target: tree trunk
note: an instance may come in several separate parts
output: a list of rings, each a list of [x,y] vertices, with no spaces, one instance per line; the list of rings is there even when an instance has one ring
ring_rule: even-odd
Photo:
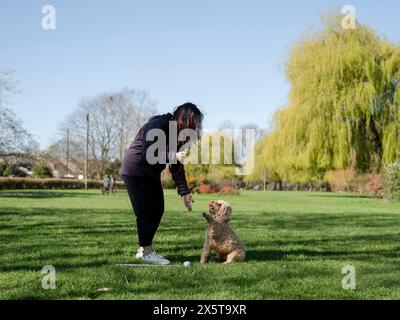
[[[266,192],[266,172],[264,172],[263,177],[263,191]]]
[[[377,129],[374,121],[371,115],[370,118],[370,128],[373,142],[374,146],[375,154],[378,157],[377,162],[377,167],[373,169],[380,170],[382,162],[383,155],[383,151],[382,140],[379,133]]]

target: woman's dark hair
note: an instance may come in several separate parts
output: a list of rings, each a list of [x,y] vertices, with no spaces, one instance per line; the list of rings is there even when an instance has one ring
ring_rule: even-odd
[[[178,132],[184,129],[191,129],[196,131],[198,138],[200,138],[202,127],[203,118],[204,118],[203,114],[200,110],[195,104],[191,103],[186,103],[182,105],[177,107],[176,107],[173,113],[174,118],[177,122]]]

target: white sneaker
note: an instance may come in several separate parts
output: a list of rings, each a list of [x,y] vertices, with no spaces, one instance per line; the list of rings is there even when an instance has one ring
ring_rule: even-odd
[[[135,256],[137,259],[141,259],[143,256],[143,250],[141,250],[140,247],[137,251],[137,252]],[[160,256],[158,257],[165,258],[165,257],[161,255],[157,255]]]
[[[154,264],[165,265],[169,265],[170,263],[170,261],[158,255],[157,255],[155,251],[152,252],[152,253],[146,256],[143,256],[141,259],[144,261]]]
[[[146,256],[143,255],[143,251],[139,251],[141,250],[139,249],[135,257],[149,263],[162,265],[166,265],[170,264],[170,261],[159,255],[154,251],[150,254]]]

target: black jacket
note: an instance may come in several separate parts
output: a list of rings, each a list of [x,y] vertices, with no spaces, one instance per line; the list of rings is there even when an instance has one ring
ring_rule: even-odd
[[[155,141],[146,141],[146,136],[150,129],[160,129],[165,133],[167,144],[169,140],[169,121],[172,121],[173,115],[169,113],[153,117],[140,129],[134,141],[130,146],[124,158],[119,172],[121,175],[130,176],[136,176],[147,177],[151,179],[160,179],[161,172],[165,169],[166,165],[161,163],[151,164],[147,162],[146,155],[147,150]],[[169,170],[178,189],[178,193],[182,196],[190,193],[186,180],[184,166],[178,160],[177,163],[169,165]],[[168,162],[168,158],[166,153],[166,162]]]

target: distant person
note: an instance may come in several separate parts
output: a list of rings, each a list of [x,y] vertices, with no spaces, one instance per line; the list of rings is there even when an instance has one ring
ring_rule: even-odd
[[[109,177],[110,181],[110,189],[113,195],[114,193],[115,195],[116,187],[116,181],[114,176],[112,175],[109,176],[110,178]]]
[[[163,190],[161,182],[161,173],[165,168],[167,164],[150,164],[145,156],[148,149],[154,142],[146,140],[147,133],[153,129],[159,129],[166,135],[166,141],[169,141],[169,125],[170,121],[175,121],[178,133],[185,129],[192,129],[196,131],[197,139],[200,135],[202,125],[203,115],[196,105],[191,103],[187,103],[176,108],[173,114],[170,113],[153,117],[140,129],[134,141],[129,148],[124,158],[120,169],[120,173],[127,187],[129,196],[136,218],[139,242],[140,246],[135,257],[151,263],[164,265],[170,263],[170,261],[156,253],[152,246],[153,239],[158,227],[164,212],[164,199]],[[178,161],[174,164],[169,164],[169,170],[178,189],[178,193],[182,196],[184,204],[188,211],[192,211],[192,198],[187,183],[183,164],[181,162],[186,156],[185,152],[179,152],[174,155]],[[176,141],[178,148],[184,144]]]
[[[111,185],[110,177],[109,175],[105,175],[103,179],[103,182],[101,190],[103,195],[107,194],[108,196],[110,189],[110,183]]]

